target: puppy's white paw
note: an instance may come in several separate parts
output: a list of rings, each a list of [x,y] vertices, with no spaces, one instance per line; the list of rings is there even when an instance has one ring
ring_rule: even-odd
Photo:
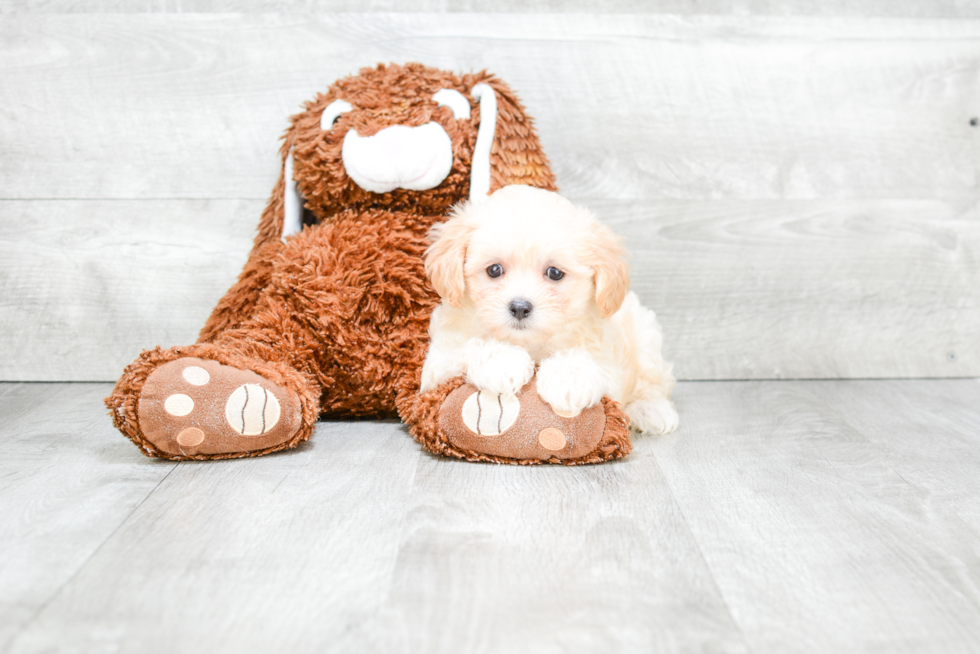
[[[422,368],[420,393],[425,393],[433,390],[449,379],[462,375],[465,369],[465,363],[457,357],[452,356],[457,352],[444,350],[431,345]]]
[[[631,403],[625,407],[625,411],[630,418],[632,427],[642,432],[660,434],[666,434],[675,430],[679,423],[679,416],[669,400],[660,398],[656,399],[639,400]]]
[[[507,393],[516,395],[524,385],[528,383],[534,374],[534,362],[528,353],[522,348],[496,340],[472,339],[465,345],[466,375],[467,381],[478,388],[500,394]]]
[[[540,365],[537,378],[537,391],[542,400],[549,404],[558,415],[565,417],[572,417],[584,409],[596,405],[608,391],[610,385],[605,372],[585,350],[573,349],[560,352],[544,360]]]

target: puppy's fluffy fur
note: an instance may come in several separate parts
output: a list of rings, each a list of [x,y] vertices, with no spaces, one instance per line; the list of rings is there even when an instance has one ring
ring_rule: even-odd
[[[426,254],[425,269],[443,302],[432,314],[430,325],[431,342],[422,372],[422,392],[429,391],[448,379],[462,375],[476,387],[498,393],[518,393],[538,369],[537,392],[560,415],[570,415],[599,402],[604,394],[622,403],[636,430],[666,434],[676,428],[679,417],[668,399],[675,380],[661,355],[661,331],[654,313],[643,306],[629,288],[629,273],[622,242],[589,211],[575,206],[556,193],[526,186],[508,186],[497,191],[481,204],[468,203],[456,209],[450,220],[432,228],[433,243]]]

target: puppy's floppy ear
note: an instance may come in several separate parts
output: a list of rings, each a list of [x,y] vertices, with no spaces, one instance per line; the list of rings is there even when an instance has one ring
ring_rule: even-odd
[[[596,221],[592,223],[591,259],[594,272],[595,294],[597,304],[604,318],[609,318],[619,310],[629,290],[630,282],[628,265],[626,259],[627,253],[619,237],[607,227]]]
[[[457,210],[449,221],[434,225],[428,234],[432,244],[427,250],[425,256],[425,271],[438,294],[452,306],[460,307],[465,288],[464,264],[467,247],[472,233],[476,227],[465,216],[464,210]]]

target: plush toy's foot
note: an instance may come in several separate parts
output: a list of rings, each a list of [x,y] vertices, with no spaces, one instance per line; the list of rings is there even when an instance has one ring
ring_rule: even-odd
[[[212,361],[188,357],[164,364],[151,373],[144,384],[139,400],[138,415],[144,438],[162,453],[187,456],[224,454],[265,450],[291,440],[301,428],[300,402],[296,395],[248,370],[241,370]]]
[[[300,393],[286,386],[296,381],[272,368],[265,370],[277,383],[253,371],[199,357],[179,356],[177,352],[154,350],[147,352],[129,368],[107,401],[117,427],[149,456],[173,459],[205,459],[253,456],[292,447],[309,437],[316,418],[315,412],[304,406]]]
[[[626,456],[630,450],[629,420],[618,404],[606,398],[600,404],[584,410],[574,416],[559,416],[537,394],[534,378],[526,385],[518,396],[496,394],[480,390],[460,379],[451,381],[425,396],[411,408],[410,427],[413,434],[426,448],[439,453],[475,461],[489,461],[519,464],[555,463],[569,465],[601,462]]]

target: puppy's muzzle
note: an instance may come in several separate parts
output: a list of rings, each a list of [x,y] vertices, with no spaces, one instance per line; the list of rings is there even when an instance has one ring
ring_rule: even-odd
[[[534,306],[529,301],[522,299],[516,299],[511,301],[508,308],[512,316],[519,321],[522,321],[528,318]]]

